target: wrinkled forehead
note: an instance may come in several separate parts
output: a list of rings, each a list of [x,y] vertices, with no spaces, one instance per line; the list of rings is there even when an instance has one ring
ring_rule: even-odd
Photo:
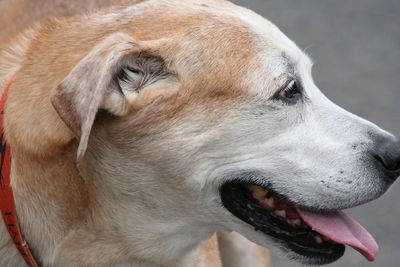
[[[185,34],[182,42],[183,50],[185,55],[181,55],[184,63],[184,71],[200,74],[203,86],[208,81],[212,83],[219,82],[226,87],[234,87],[248,92],[270,94],[271,90],[282,85],[288,80],[301,75],[311,68],[311,61],[298,47],[273,24],[250,10],[235,6],[214,10],[209,13],[209,18],[205,18],[200,25],[194,25]]]

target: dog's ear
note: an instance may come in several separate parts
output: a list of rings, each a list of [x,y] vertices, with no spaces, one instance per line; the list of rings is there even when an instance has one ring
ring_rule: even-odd
[[[151,46],[146,47],[125,33],[115,33],[105,39],[97,45],[77,64],[63,81],[52,91],[51,102],[61,118],[72,131],[79,141],[78,154],[78,159],[82,158],[87,148],[89,136],[97,113],[99,109],[104,109],[113,114],[119,116],[126,114],[129,109],[129,102],[137,96],[150,85],[167,77],[166,64]]]

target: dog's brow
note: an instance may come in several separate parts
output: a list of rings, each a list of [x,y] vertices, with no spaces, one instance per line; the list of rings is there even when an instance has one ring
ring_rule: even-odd
[[[310,72],[312,68],[313,64],[313,62],[311,58],[306,54],[302,52],[301,53],[298,58],[295,62],[293,62],[296,67],[296,73],[300,73],[304,71]]]
[[[313,61],[310,57],[305,51],[301,51],[300,49],[295,49],[297,50],[289,52],[285,51],[282,51],[281,56],[286,62],[287,65],[290,70],[287,71],[294,73],[298,73],[299,68],[302,68],[306,70],[311,70],[311,69],[313,65]]]

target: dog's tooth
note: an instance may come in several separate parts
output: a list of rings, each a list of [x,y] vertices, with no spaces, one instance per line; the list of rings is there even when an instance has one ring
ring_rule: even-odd
[[[273,208],[274,208],[274,198],[271,197],[271,198],[266,199],[265,202],[268,207]]]
[[[248,185],[247,188],[253,193],[254,197],[265,197],[268,193],[268,191],[261,187],[256,185]]]
[[[279,210],[275,211],[275,213],[277,216],[285,218],[286,216],[286,211],[284,210]]]
[[[323,243],[323,239],[320,235],[316,235],[318,236],[315,236],[315,242],[318,244],[322,244]]]
[[[301,224],[301,220],[299,219],[293,219],[295,220],[291,220],[292,224],[296,226],[300,226]]]

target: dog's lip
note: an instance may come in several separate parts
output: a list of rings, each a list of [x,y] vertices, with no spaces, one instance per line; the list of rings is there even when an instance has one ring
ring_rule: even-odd
[[[296,205],[293,205],[304,223],[305,223],[315,231],[322,235],[339,244],[348,245],[360,252],[368,261],[374,261],[379,250],[379,248],[376,242],[369,232],[356,221],[345,214],[344,212],[335,210],[331,211],[311,211],[306,208],[301,208]]]
[[[325,239],[306,225],[295,226],[289,224],[291,218],[300,218],[292,206],[286,208],[289,221],[282,220],[281,215],[275,212],[266,211],[255,198],[252,197],[248,189],[244,186],[248,184],[238,181],[232,181],[226,183],[221,186],[220,191],[222,203],[232,214],[247,223],[253,226],[256,231],[260,231],[274,238],[279,242],[286,245],[290,250],[309,259],[317,262],[328,263],[335,261],[343,255],[344,251],[344,245],[336,243],[329,239]],[[286,204],[277,202],[277,207],[281,208]],[[290,214],[291,210],[297,214]]]
[[[375,241],[369,233],[362,226],[342,212],[338,211],[323,211],[299,206],[292,203],[273,191],[262,186],[251,184],[241,183],[249,190],[252,198],[258,202],[263,208],[273,212],[279,216],[283,216],[285,222],[295,227],[301,225],[292,225],[293,219],[300,219],[302,223],[309,227],[309,232],[319,234],[314,237],[320,245],[324,242],[330,242],[334,250],[338,256],[342,250],[333,245],[349,245],[357,250],[366,257],[369,261],[373,261],[378,251],[378,247]],[[283,199],[279,205],[279,201],[275,208],[272,200],[272,207],[269,199],[273,200],[272,196]],[[253,225],[258,230],[254,224],[254,217],[248,223]],[[230,211],[236,216],[245,221],[247,218],[241,218],[231,210]],[[262,231],[275,237],[275,236],[264,229]],[[312,244],[312,250],[315,250],[315,244]],[[304,237],[309,240],[309,234]],[[249,208],[254,209],[250,204]],[[292,235],[294,231],[289,231]],[[283,210],[287,212],[282,214]],[[291,250],[297,251],[296,248]],[[318,251],[320,255],[322,251]]]

